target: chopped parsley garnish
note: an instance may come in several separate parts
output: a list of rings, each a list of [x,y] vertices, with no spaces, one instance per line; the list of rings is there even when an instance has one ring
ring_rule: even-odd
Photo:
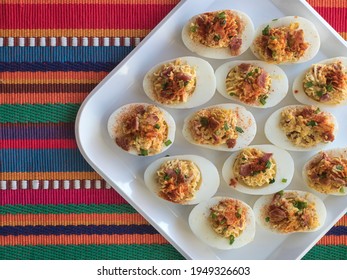
[[[242,157],[242,160],[245,161],[247,159],[244,157]]]
[[[226,15],[224,11],[222,12],[217,15],[218,19],[225,19],[226,17]]]
[[[318,97],[322,97],[324,93],[322,92],[324,91],[320,91],[316,92],[316,94]]]
[[[237,132],[242,133],[245,131],[240,127],[236,126],[235,128]]]
[[[162,89],[165,90],[167,89],[169,83],[167,82],[166,82],[162,84]]]
[[[269,169],[270,168],[272,164],[270,160],[267,160],[266,165],[265,164],[266,169]]]
[[[275,181],[275,179],[273,178],[269,180],[269,184],[273,184]]]
[[[286,183],[287,181],[286,177],[285,179],[284,177],[282,180],[282,183]]]
[[[345,191],[344,187],[341,187],[339,190],[340,193],[345,193]]]
[[[238,208],[236,214],[235,212],[236,217],[240,219],[241,218],[242,210],[241,208]]]
[[[235,239],[236,238],[232,235],[230,235],[229,240],[229,244],[232,245],[234,243]]]
[[[315,110],[315,114],[321,113],[320,112],[320,108],[319,107]]]
[[[271,21],[277,21],[279,19],[276,18]]]
[[[344,169],[342,165],[336,165],[336,169],[342,171]]]
[[[269,222],[270,221],[270,217],[266,217],[265,220],[265,222]]]
[[[217,214],[215,212],[211,212],[211,217],[212,219],[216,219],[217,218]]]
[[[159,124],[155,124],[154,127],[154,128],[159,129],[160,129],[160,125]]]
[[[279,194],[281,196],[283,196],[284,192],[283,190],[280,191],[276,193]]]
[[[148,154],[148,150],[144,149],[141,148],[140,151],[140,155],[143,156],[147,156]]]
[[[209,125],[209,121],[207,117],[201,117],[200,120],[200,124],[205,127],[207,127]]]
[[[237,95],[233,92],[230,92],[229,94],[230,96],[234,96]]]
[[[197,31],[198,27],[199,26],[194,25],[190,27],[190,31],[194,33]]]
[[[303,85],[307,88],[311,87],[315,84],[311,81],[307,82]]]
[[[226,19],[222,19],[220,22],[220,25],[223,26],[226,24]]]
[[[260,96],[259,101],[262,105],[265,105],[266,103],[266,99],[269,98],[265,95],[261,95],[263,96]]]
[[[318,125],[319,124],[315,121],[312,120],[308,122],[307,121],[306,125],[309,126],[313,127]]]
[[[164,180],[167,181],[172,177],[167,174],[164,175]]]
[[[229,126],[225,121],[224,125],[224,129],[227,131],[228,131],[230,127]]]
[[[327,173],[325,172],[320,173],[322,174],[318,174],[319,178],[321,179],[325,179],[327,177]]]
[[[270,34],[269,30],[270,32],[270,27],[268,24],[262,31],[262,35],[269,35]]]
[[[278,38],[275,36],[270,36],[271,41],[272,40],[276,40]]]
[[[173,143],[172,142],[171,140],[168,140],[163,143],[167,146],[168,146]]]
[[[326,90],[329,92],[333,90],[334,89],[332,84],[328,84],[327,86],[326,84]]]
[[[176,174],[180,174],[181,170],[178,168],[174,169],[174,170]]]
[[[307,206],[307,202],[299,201],[294,201],[293,204],[293,206],[299,209],[300,210],[304,210],[302,209],[307,208],[308,204]]]
[[[219,34],[215,34],[217,35],[214,35],[213,39],[215,40],[213,41],[218,41],[222,38],[221,37]]]

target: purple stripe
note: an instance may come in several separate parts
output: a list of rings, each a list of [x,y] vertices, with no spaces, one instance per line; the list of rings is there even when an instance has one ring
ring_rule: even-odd
[[[27,124],[0,124],[0,138],[4,140],[5,139],[75,139],[74,128],[74,123],[60,123],[56,124],[52,123],[46,124],[36,124],[31,123]]]

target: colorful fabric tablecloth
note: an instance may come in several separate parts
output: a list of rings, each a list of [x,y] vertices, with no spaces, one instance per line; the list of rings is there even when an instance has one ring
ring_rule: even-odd
[[[81,155],[75,142],[74,121],[80,105],[89,93],[165,16],[180,0],[0,0],[1,19],[0,24],[0,259],[184,259],[181,255],[139,214],[88,165]],[[347,259],[347,220],[346,215],[305,255],[304,259]],[[310,4],[346,39],[347,0],[308,0]]]

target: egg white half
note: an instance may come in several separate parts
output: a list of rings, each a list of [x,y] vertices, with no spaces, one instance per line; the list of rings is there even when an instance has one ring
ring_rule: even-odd
[[[189,128],[189,121],[193,116],[195,112],[194,112],[185,118],[182,133],[186,140],[192,144],[214,150],[223,151],[235,151],[243,148],[249,145],[253,140],[256,134],[257,128],[255,119],[251,112],[246,110],[246,108],[240,105],[226,103],[224,104],[219,104],[207,107],[204,109],[217,107],[225,109],[231,109],[238,117],[236,126],[237,126],[243,129],[244,133],[238,133],[238,137],[236,140],[236,145],[232,148],[228,148],[226,144],[218,145],[200,144],[194,141],[191,135]]]
[[[210,208],[218,203],[219,201],[227,199],[235,199],[230,197],[225,197],[217,196],[219,197],[214,197],[209,200],[200,203],[194,207],[189,216],[189,225],[194,234],[203,242],[210,246],[221,250],[225,250],[236,249],[242,247],[254,240],[255,232],[255,218],[251,207],[244,202],[240,201],[247,209],[247,214],[246,227],[240,236],[237,237],[231,246],[228,239],[221,236],[216,233],[212,228],[209,223],[208,218],[210,214]]]
[[[287,108],[292,107],[301,107],[305,105],[290,105],[281,108],[276,111],[272,114],[270,116],[267,120],[265,124],[264,130],[266,138],[274,145],[289,151],[310,151],[327,148],[331,143],[319,143],[312,147],[308,147],[308,148],[296,146],[289,140],[280,126],[281,112]],[[335,137],[338,130],[338,124],[336,118],[332,114],[328,113],[330,115],[335,127],[334,132]]]
[[[208,47],[202,44],[194,42],[189,36],[190,28],[191,23],[195,21],[195,19],[200,15],[197,15],[188,20],[188,22],[184,26],[181,34],[184,45],[191,51],[203,57],[218,59],[226,59],[235,57],[230,52],[230,48],[214,48]],[[242,40],[242,44],[240,50],[240,55],[246,51],[249,47],[252,42],[254,34],[254,27],[253,23],[251,19],[248,15],[243,12],[235,10],[231,10],[239,16],[244,23],[244,28],[243,32],[241,36]]]
[[[215,72],[216,79],[217,91],[223,96],[231,100],[243,103],[246,106],[261,108],[268,108],[272,107],[276,105],[282,101],[286,95],[288,91],[288,79],[286,73],[278,66],[261,61],[257,60],[242,61],[230,61],[221,65]],[[227,92],[226,83],[226,78],[231,69],[236,66],[243,63],[251,64],[262,68],[270,75],[271,79],[271,83],[270,92],[265,104],[248,104],[243,102],[236,96],[232,96]]]
[[[257,224],[268,231],[278,234],[293,234],[291,233],[283,233],[275,230],[271,228],[268,222],[266,222],[264,210],[265,207],[270,204],[273,198],[273,194],[269,195],[262,196],[255,201],[253,208],[253,210]],[[319,230],[323,226],[325,222],[327,213],[326,208],[322,200],[313,194],[309,192],[302,191],[296,190],[284,190],[285,193],[292,192],[296,193],[301,197],[303,197],[310,202],[315,202],[316,210],[319,222],[319,226],[312,230],[304,231],[300,232],[311,232]]]
[[[347,99],[342,102],[338,104],[328,104],[323,102],[319,102],[307,96],[307,95],[304,90],[303,83],[303,81],[305,77],[306,72],[312,67],[310,66],[309,66],[296,77],[293,82],[292,91],[294,96],[297,101],[303,104],[317,106],[322,108],[327,107],[333,108],[334,107],[347,105]],[[340,60],[346,69],[347,69],[347,57],[334,57],[336,58],[332,58],[320,61],[314,64],[330,64]]]
[[[214,164],[205,158],[200,156],[194,155],[179,155],[173,156],[160,158],[151,163],[146,169],[144,175],[144,181],[146,185],[158,198],[162,199],[158,194],[160,190],[160,186],[157,180],[157,170],[159,170],[160,166],[167,161],[176,159],[183,160],[187,160],[191,161],[196,164],[200,171],[201,175],[201,184],[199,190],[195,194],[194,199],[187,201],[182,204],[190,205],[197,204],[204,200],[207,200],[213,196],[216,192],[220,184],[220,180],[218,171]],[[174,203],[172,202],[168,201],[168,203]]]
[[[215,92],[216,86],[216,81],[213,68],[208,62],[198,57],[187,56],[185,57],[176,58],[162,62],[151,68],[146,74],[143,80],[143,88],[147,96],[153,101],[165,107],[180,109],[193,108],[201,105],[209,101],[213,96]],[[196,86],[194,91],[192,95],[188,98],[187,102],[185,102],[174,104],[168,104],[160,103],[156,98],[155,94],[153,90],[153,74],[156,72],[164,65],[176,60],[179,59],[183,62],[181,63],[186,63],[190,66],[195,68],[196,72]]]
[[[320,194],[318,193],[320,193],[317,189],[310,188],[309,184],[309,180],[307,175],[307,171],[310,164],[312,162],[320,158],[320,153],[317,153],[308,160],[305,164],[302,171],[302,175],[306,186],[314,193]],[[347,159],[347,148],[333,148],[335,149],[324,150],[325,153],[330,157],[341,157]],[[326,195],[343,196],[347,195],[347,186],[345,186],[344,188],[343,186],[344,192],[339,192],[326,194]]]
[[[302,29],[304,32],[304,39],[309,45],[304,54],[300,59],[294,62],[284,62],[279,64],[289,64],[302,63],[310,60],[315,57],[319,50],[320,46],[320,37],[318,32],[316,28],[312,22],[305,18],[297,16],[287,16],[282,18],[274,19],[271,21],[261,25],[257,28],[254,37],[255,39],[261,35],[263,30],[268,24],[270,28],[277,28],[283,26],[288,26],[292,23],[296,22],[299,23],[299,29]],[[254,40],[250,47],[250,48],[253,53],[257,58],[262,60],[261,56],[257,52],[254,42]]]
[[[291,182],[294,174],[294,163],[293,159],[289,153],[283,149],[277,147],[273,145],[254,145],[246,148],[255,148],[260,150],[266,153],[271,153],[276,165],[276,169],[275,182],[266,186],[259,188],[252,188],[245,185],[238,181],[235,186],[230,187],[240,192],[253,195],[263,195],[275,193],[286,188]],[[225,182],[229,185],[231,180],[235,179],[233,171],[233,166],[235,161],[241,150],[230,155],[225,162],[222,169],[222,175]]]
[[[138,105],[142,105],[146,108],[148,106],[152,105],[153,104],[143,103],[131,103],[122,106],[115,110],[110,116],[107,123],[107,128],[108,132],[116,147],[120,150],[127,153],[138,156],[139,155],[137,150],[133,148],[130,148],[130,150],[126,151],[120,147],[116,144],[115,140],[117,136],[115,132],[115,128],[119,123],[120,117],[125,113],[132,107]],[[164,118],[168,126],[168,133],[167,140],[169,140],[173,143],[167,146],[163,143],[162,145],[162,149],[158,154],[162,153],[168,149],[173,145],[175,138],[176,125],[174,120],[172,116],[168,112],[163,109],[158,107],[163,113]],[[150,156],[154,156],[152,155],[147,155]]]

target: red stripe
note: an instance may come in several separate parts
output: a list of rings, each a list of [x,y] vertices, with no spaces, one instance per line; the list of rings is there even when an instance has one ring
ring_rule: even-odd
[[[339,8],[319,7],[315,7],[315,10],[320,14],[321,14],[324,19],[338,32],[346,32],[347,30],[346,17],[347,19],[347,8]]]
[[[44,204],[42,205],[53,204],[55,205],[60,204],[123,204],[127,203],[117,192],[112,189],[60,189],[52,190],[36,189],[38,190],[30,189],[22,190],[18,189],[16,190],[0,190],[1,194],[0,205],[4,205],[8,204],[12,205],[19,204],[23,205],[32,204]]]
[[[46,4],[38,4],[34,5],[24,4],[19,6],[14,4],[2,4],[0,7],[2,18],[0,22],[0,29],[48,29],[46,28],[55,29],[110,29],[114,28],[121,29],[152,29],[176,5],[162,5],[151,4],[147,5],[111,4],[87,4],[83,5],[77,4],[56,4],[52,5]],[[93,20],[90,19],[92,14]]]
[[[58,149],[66,149],[77,148],[76,140],[72,139],[50,139],[46,140],[38,139],[30,139],[26,140],[22,139],[16,140],[18,139],[2,140],[0,138],[0,147],[4,149]]]

